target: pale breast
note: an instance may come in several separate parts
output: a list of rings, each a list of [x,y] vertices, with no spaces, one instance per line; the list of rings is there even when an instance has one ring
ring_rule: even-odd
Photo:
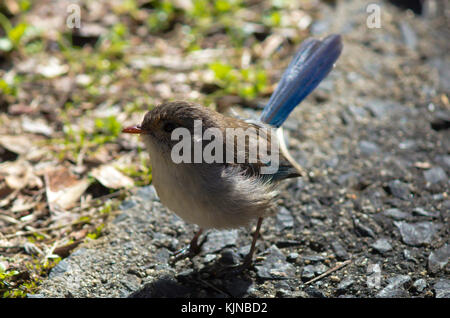
[[[239,170],[219,164],[175,164],[167,153],[163,153],[160,148],[150,142],[146,142],[152,166],[152,176],[153,184],[163,204],[187,222],[196,224],[203,228],[234,228],[246,225],[254,219],[272,212],[273,204],[273,199],[276,194],[269,185],[257,178],[249,178],[241,174]]]

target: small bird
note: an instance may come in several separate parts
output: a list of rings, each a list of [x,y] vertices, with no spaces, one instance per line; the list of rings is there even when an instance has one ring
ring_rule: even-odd
[[[331,35],[322,40],[310,38],[304,41],[293,59],[285,71],[277,87],[263,111],[259,122],[244,120],[226,116],[206,107],[183,101],[166,102],[147,112],[141,124],[123,129],[123,133],[138,134],[142,137],[150,156],[150,162],[152,166],[152,181],[162,203],[187,222],[197,224],[200,229],[189,244],[189,255],[195,255],[200,251],[201,245],[198,240],[203,230],[212,228],[219,229],[235,228],[248,225],[251,221],[257,219],[257,225],[249,252],[242,265],[245,267],[251,264],[263,218],[276,212],[275,200],[277,184],[282,180],[300,176],[301,172],[296,167],[277,146],[273,149],[276,139],[266,128],[279,128],[292,111],[331,71],[342,50],[342,43],[340,35]],[[185,153],[186,149],[179,153],[186,161],[174,160],[174,150],[180,139],[174,138],[176,131],[185,131],[189,137],[187,145],[194,149],[199,144],[203,153],[214,140],[216,147],[213,155],[221,160],[211,161],[204,158],[196,161],[194,153]],[[244,146],[240,149],[234,144],[230,145],[226,142],[230,129],[250,131]],[[266,142],[268,151],[265,155],[260,153],[254,158],[250,157],[253,147],[262,141]],[[219,134],[213,139],[205,140],[205,134],[209,129],[214,129]],[[275,156],[277,169],[269,173],[263,173],[263,169],[272,164]],[[225,160],[227,152],[231,152],[230,160]],[[202,126],[197,130],[199,122]],[[225,137],[220,140],[219,135]]]

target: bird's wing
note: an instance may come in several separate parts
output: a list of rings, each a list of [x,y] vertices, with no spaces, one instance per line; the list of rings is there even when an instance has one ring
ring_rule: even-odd
[[[236,136],[232,136],[230,140],[234,139],[234,142],[224,144],[224,156],[227,151],[232,152],[233,156],[233,161],[231,162],[225,158],[225,162],[230,165],[238,166],[245,175],[257,177],[269,182],[276,182],[287,178],[291,178],[300,176],[297,170],[285,157],[280,151],[279,147],[276,143],[277,139],[275,131],[273,128],[251,122],[227,118],[226,121],[226,127],[231,128]],[[243,147],[238,147],[239,143],[237,135],[239,134],[239,127],[245,139]],[[225,141],[230,136],[225,131]],[[264,148],[260,148],[262,144],[266,144]],[[268,169],[270,167],[277,168],[273,170]]]

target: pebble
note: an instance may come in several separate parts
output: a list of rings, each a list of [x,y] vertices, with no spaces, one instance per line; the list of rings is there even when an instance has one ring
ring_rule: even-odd
[[[373,249],[382,254],[383,254],[392,250],[392,247],[387,238],[381,238],[374,242],[371,246]]]
[[[436,233],[439,226],[431,222],[427,222],[409,223],[401,221],[395,221],[394,224],[399,230],[404,243],[413,246],[420,246],[424,244],[430,244],[433,238]]]
[[[311,297],[316,298],[326,298],[325,294],[321,291],[311,286],[307,286],[309,287],[305,288],[306,293]]]
[[[415,141],[413,140],[407,139],[409,140],[405,140],[399,143],[398,147],[402,150],[408,150],[415,149],[417,145]]]
[[[416,291],[421,292],[427,287],[427,283],[425,279],[418,279],[413,283],[413,287],[414,287]]]
[[[291,212],[287,209],[285,207],[281,207],[277,215],[276,216],[276,226],[277,230],[281,231],[285,229],[293,228],[294,224],[294,219]]]
[[[424,176],[427,182],[433,184],[437,183],[441,181],[445,181],[447,180],[447,176],[446,173],[443,168],[439,167],[435,167],[425,171],[424,172]]]
[[[382,100],[371,100],[364,106],[367,108],[371,115],[375,117],[380,119],[386,116],[388,108],[388,106],[386,102]]]
[[[338,260],[342,261],[345,260],[349,259],[349,256],[347,252],[343,246],[337,241],[333,241],[331,244],[331,246]]]
[[[432,217],[436,218],[440,216],[440,215],[439,211],[431,212],[424,209],[420,207],[417,207],[413,209],[413,215],[425,216]]]
[[[203,245],[202,249],[204,253],[209,254],[217,252],[221,250],[226,247],[235,246],[237,242],[238,238],[238,230],[225,230],[223,231],[213,231],[208,233],[207,240]]]
[[[319,254],[313,254],[309,255],[305,255],[301,257],[305,260],[307,260],[313,262],[319,262],[325,260],[325,257]]]
[[[256,273],[259,278],[268,279],[273,279],[294,278],[296,270],[294,266],[286,261],[286,258],[282,252],[274,244],[266,251],[267,255],[264,260],[260,265],[255,265]]]
[[[447,264],[449,260],[450,256],[450,245],[446,244],[443,245],[443,246],[438,249],[431,252],[428,258],[428,271],[433,274],[434,274],[443,269]]]
[[[433,288],[435,291],[436,298],[450,298],[450,280],[446,279],[440,279],[438,282],[433,285]]]
[[[414,256],[412,252],[406,249],[403,252],[404,258],[407,260],[412,261],[417,264],[418,262],[416,258]]]
[[[312,265],[307,265],[303,267],[302,274],[301,273],[302,280],[306,282],[315,277],[315,267]]]
[[[376,236],[374,232],[367,226],[362,223],[361,222],[359,219],[354,218],[353,221],[356,232],[358,235],[363,236],[369,237],[376,238]]]
[[[137,205],[136,201],[132,200],[125,200],[127,201],[123,201],[119,206],[119,209],[122,210],[128,210],[132,208]]]
[[[294,252],[290,253],[289,254],[287,257],[287,260],[291,262],[295,262],[298,259],[299,255],[298,253]]]
[[[403,200],[407,200],[411,198],[411,194],[408,185],[404,183],[399,180],[393,180],[388,183],[388,187],[390,192],[393,196]]]
[[[359,147],[362,154],[369,155],[376,153],[378,153],[380,150],[378,146],[375,143],[363,140],[359,142]]]
[[[159,201],[159,198],[157,194],[156,190],[153,185],[149,185],[149,186],[140,187],[136,192],[136,195],[142,199],[145,200]]]
[[[51,279],[59,275],[63,274],[67,271],[68,271],[70,267],[68,259],[64,259],[61,261],[54,267],[52,269],[50,272],[49,277]]]
[[[392,218],[396,220],[401,220],[405,219],[409,217],[409,214],[400,210],[395,208],[390,208],[392,209],[388,209],[383,212],[384,215]]]
[[[411,277],[407,275],[399,275],[389,279],[389,284],[378,293],[377,292],[376,297],[383,298],[398,298],[409,297],[409,293],[404,289],[404,285],[409,282],[411,281]]]
[[[405,43],[411,50],[415,50],[418,41],[417,36],[413,28],[405,21],[400,21],[400,29]]]
[[[345,291],[354,284],[354,280],[350,278],[345,278],[345,279],[341,281],[337,287],[337,289],[339,292],[343,292]]]

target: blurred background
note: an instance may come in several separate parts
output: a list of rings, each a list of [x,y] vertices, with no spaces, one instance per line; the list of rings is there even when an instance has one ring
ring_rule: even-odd
[[[420,109],[432,108],[430,120],[437,130],[448,129],[448,94],[450,87],[448,1],[408,1],[230,0],[101,0],[97,1],[41,0],[5,0],[0,3],[0,295],[21,297],[33,291],[51,267],[84,240],[100,237],[104,225],[131,188],[150,184],[151,174],[147,156],[139,139],[120,135],[122,126],[139,123],[147,110],[163,101],[178,99],[193,101],[222,112],[233,106],[242,116],[256,117],[273,91],[284,69],[302,41],[310,36],[321,37],[333,33],[343,33],[344,50],[336,68],[305,103],[305,109],[320,104],[358,105],[358,101],[373,95]],[[307,150],[296,158],[308,166]],[[314,120],[305,117],[305,125],[314,126]]]

